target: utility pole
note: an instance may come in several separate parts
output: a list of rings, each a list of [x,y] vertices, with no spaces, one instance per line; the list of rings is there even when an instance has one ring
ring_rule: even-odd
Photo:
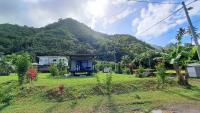
[[[199,60],[200,60],[200,48],[197,37],[196,33],[194,32],[194,28],[192,24],[191,20],[189,16],[188,11],[186,7],[185,2],[182,2],[183,7],[187,18],[187,20],[189,24],[191,33],[192,33],[192,36],[197,47],[198,47],[197,52]]]

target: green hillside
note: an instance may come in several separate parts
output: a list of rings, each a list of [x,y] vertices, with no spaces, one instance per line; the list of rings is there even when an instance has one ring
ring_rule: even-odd
[[[57,22],[53,23],[41,28],[37,28],[7,24],[0,24],[0,52],[4,54],[17,53],[15,52],[27,51],[31,53],[36,56],[39,55],[63,55],[75,53],[91,53],[99,55],[99,59],[108,60],[113,60],[114,54],[116,50],[117,59],[119,59],[123,56],[129,54],[132,58],[136,55],[154,48],[130,35],[121,35],[123,34],[115,35],[109,35],[94,31],[90,28],[82,23],[79,22],[70,18],[66,19],[61,19]]]

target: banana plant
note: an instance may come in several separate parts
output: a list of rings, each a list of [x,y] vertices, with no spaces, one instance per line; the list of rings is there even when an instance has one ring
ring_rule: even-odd
[[[182,68],[188,64],[192,59],[192,57],[196,54],[197,48],[196,46],[185,46],[187,47],[182,46],[182,39],[183,35],[187,32],[185,31],[187,30],[180,28],[178,32],[176,37],[177,41],[176,47],[169,55],[168,59],[171,59],[170,62],[171,65],[172,63],[176,72],[177,77],[178,75],[178,83],[181,85],[187,85],[185,86],[189,85],[188,81],[187,77],[188,78],[186,74],[184,76],[181,72]]]
[[[187,72],[185,75],[181,73],[182,68],[186,66],[192,59],[193,57],[197,52],[197,46],[189,45],[191,46],[183,46],[182,43],[182,38],[187,32],[188,34],[187,30],[183,29],[184,28],[180,28],[178,31],[177,36],[176,35],[177,42],[175,47],[169,50],[164,50],[160,53],[161,57],[154,58],[157,59],[161,62],[167,62],[173,65],[174,68],[176,72],[176,74],[178,78],[178,83],[181,85],[189,86]]]

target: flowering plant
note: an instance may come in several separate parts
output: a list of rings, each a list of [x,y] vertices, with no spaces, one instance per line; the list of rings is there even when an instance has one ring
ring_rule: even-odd
[[[28,76],[31,80],[35,79],[37,75],[37,73],[36,69],[32,68],[34,67],[29,67],[27,72]]]

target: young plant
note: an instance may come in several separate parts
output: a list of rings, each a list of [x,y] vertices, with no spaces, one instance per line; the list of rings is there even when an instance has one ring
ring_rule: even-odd
[[[31,84],[32,82],[37,76],[37,70],[35,69],[31,66],[28,68],[27,74],[30,81]]]
[[[24,81],[25,76],[30,62],[30,56],[26,53],[23,54],[18,56],[16,63],[16,69],[18,77],[19,84],[22,85]]]
[[[63,75],[67,73],[67,67],[63,61],[61,59],[57,65],[58,71],[59,71],[59,75]]]
[[[49,69],[50,73],[50,75],[54,77],[59,75],[59,71],[56,65],[54,64],[52,64]]]
[[[158,63],[158,65],[156,67],[156,73],[157,71],[156,75],[158,83],[158,86],[162,85],[163,86],[165,84],[166,80],[166,74],[167,76],[166,71],[166,67],[165,69],[164,63]]]
[[[144,67],[140,66],[139,65],[138,74],[139,76],[137,77],[141,77],[139,78],[143,77],[143,73],[145,72]]]
[[[106,75],[106,79],[105,83],[106,87],[107,95],[111,95],[112,89],[112,74],[110,73]]]
[[[130,75],[131,73],[130,69],[126,67],[125,67],[123,71],[123,73]]]

